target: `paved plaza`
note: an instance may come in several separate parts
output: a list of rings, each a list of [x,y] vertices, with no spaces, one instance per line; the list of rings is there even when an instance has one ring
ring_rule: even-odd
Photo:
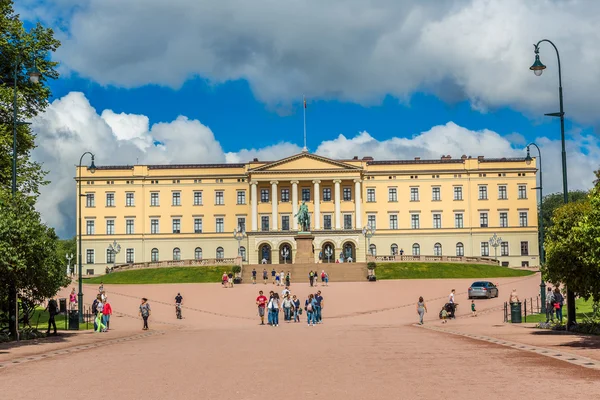
[[[381,281],[374,283],[333,283],[328,287],[318,286],[324,297],[324,323],[315,327],[281,322],[279,327],[260,326],[254,301],[259,289],[267,291],[275,288],[272,284],[242,285],[226,290],[215,284],[139,285],[105,285],[116,316],[112,316],[110,332],[101,334],[88,332],[70,333],[35,344],[0,347],[0,387],[14,399],[28,399],[49,394],[85,399],[257,399],[284,398],[290,400],[312,398],[367,399],[464,399],[484,397],[488,399],[523,399],[542,396],[567,396],[571,399],[600,398],[600,342],[571,335],[532,335],[532,328],[502,324],[502,305],[514,287],[522,298],[535,297],[539,289],[539,277],[491,279],[501,287],[499,299],[476,301],[480,315],[471,319],[466,291],[472,280]],[[438,319],[438,313],[452,288],[457,289],[458,318],[443,326]],[[148,297],[153,311],[148,332],[142,331],[137,309],[140,297]],[[423,327],[416,326],[415,302],[420,294],[425,298],[429,310]],[[177,291],[184,296],[183,320],[176,320],[172,303]],[[303,299],[312,290],[306,283],[292,285],[292,291]],[[86,287],[88,300],[96,287]]]

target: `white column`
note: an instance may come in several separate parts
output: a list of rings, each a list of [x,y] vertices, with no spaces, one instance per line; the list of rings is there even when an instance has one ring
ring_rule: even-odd
[[[360,179],[356,179],[355,181],[354,179],[355,187],[355,228],[358,229],[362,229],[362,221],[361,206],[362,202],[361,193],[361,181]]]
[[[298,230],[298,225],[297,218],[294,216],[297,214],[298,210],[298,181],[291,181],[292,187],[292,208],[293,230]]]
[[[271,230],[276,231],[278,228],[278,200],[277,189],[278,181],[271,181],[271,187],[272,211],[272,215]]]
[[[258,229],[258,210],[257,187],[257,182],[252,180],[251,185],[251,212],[252,216],[251,225],[251,230],[253,231],[257,231]]]
[[[341,181],[339,180],[334,180],[334,198],[335,204],[334,202],[335,216],[335,229],[341,229],[341,218],[340,197],[340,185]]]
[[[320,220],[320,180],[315,180],[313,181],[314,187],[314,226],[316,230],[321,229]]]

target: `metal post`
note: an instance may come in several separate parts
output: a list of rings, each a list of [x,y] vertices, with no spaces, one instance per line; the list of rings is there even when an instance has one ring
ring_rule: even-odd
[[[79,209],[78,218],[78,237],[79,241],[78,246],[78,291],[78,306],[79,322],[82,323],[84,322],[83,317],[83,298],[82,275],[82,209],[81,200],[82,196],[81,191],[81,177],[82,161],[85,155],[90,154],[92,160],[89,169],[92,173],[95,171],[94,159],[94,155],[90,152],[86,152],[82,154],[78,167],[78,211]]]
[[[542,158],[541,151],[538,145],[533,142],[527,145],[527,154],[526,161],[531,160],[530,153],[530,146],[534,146],[538,150],[539,166],[539,172],[540,182],[539,187],[535,188],[539,190],[540,194],[538,216],[539,229],[540,233],[539,242],[540,266],[544,266],[545,262],[544,233],[544,227],[542,211],[543,197],[543,181]],[[546,288],[541,269],[540,270],[540,277],[541,281],[540,286],[541,313],[546,313]]]

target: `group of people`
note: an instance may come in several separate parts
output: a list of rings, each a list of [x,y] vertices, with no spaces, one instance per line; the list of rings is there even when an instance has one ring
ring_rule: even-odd
[[[107,296],[102,282],[98,290],[98,294],[92,304],[91,310],[94,317],[94,332],[108,332],[110,324],[110,319],[113,312]],[[70,298],[72,298],[75,294],[75,289],[73,288]]]
[[[455,289],[452,289],[448,297],[448,301],[442,308],[439,314],[441,319],[442,319],[442,323],[446,323],[450,319],[455,319],[455,313],[457,304],[458,305],[455,301]],[[424,314],[427,313],[427,307],[425,302],[422,296],[420,296],[416,305],[416,311],[418,315],[419,319],[419,324],[422,325],[423,323]],[[477,316],[476,305],[473,299],[471,302],[471,316],[475,317]]]
[[[312,271],[312,269],[309,273],[309,282],[311,287],[313,286],[317,286],[318,284],[319,275],[317,271]],[[321,282],[324,286],[328,286],[329,278],[329,276],[323,269],[320,274]]]
[[[222,286],[225,288],[233,288],[234,282],[234,276],[232,272],[226,273],[228,272],[224,272],[222,276]]]
[[[558,287],[554,288],[548,287],[546,297],[546,324],[550,321],[554,322],[554,315],[562,324],[563,320],[563,314],[562,309],[564,305],[564,297]]]
[[[286,274],[282,269],[278,274],[274,267],[271,272],[271,277],[272,283],[278,286],[285,286],[289,287],[291,283],[291,274],[288,270]],[[263,268],[262,278],[263,276],[263,283],[266,285],[269,279],[267,270]],[[257,277],[257,273],[256,269],[252,269],[252,283],[256,285]]]
[[[274,327],[279,326],[279,313],[283,310],[284,317],[284,321],[288,323],[300,323],[300,317],[305,310],[306,314],[307,325],[312,326],[322,323],[322,312],[324,305],[324,300],[320,290],[314,294],[310,293],[303,303],[298,296],[291,294],[288,285],[280,294],[270,290],[269,299],[264,295],[263,290],[259,291],[259,295],[256,299],[256,304],[258,308],[258,314],[261,321],[261,325],[265,325],[265,314],[267,314],[267,324]]]

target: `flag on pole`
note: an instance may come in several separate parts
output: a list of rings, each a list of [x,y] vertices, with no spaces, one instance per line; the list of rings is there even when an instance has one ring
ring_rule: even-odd
[[[304,107],[306,110],[307,106],[306,99],[304,99]]]

